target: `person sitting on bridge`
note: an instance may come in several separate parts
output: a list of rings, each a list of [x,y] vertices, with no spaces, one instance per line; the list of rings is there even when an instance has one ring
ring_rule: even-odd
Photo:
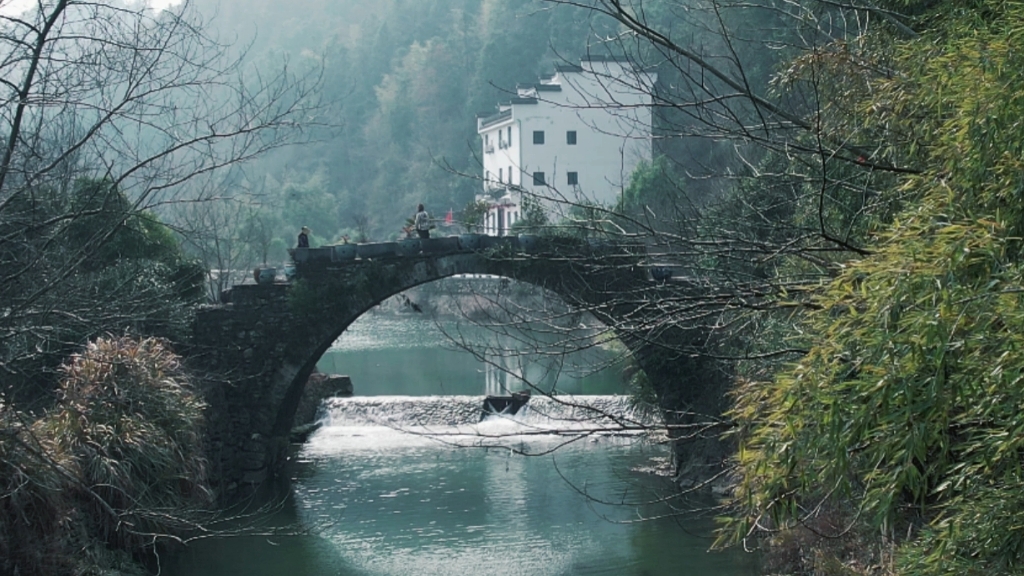
[[[426,212],[423,204],[419,204],[417,208],[417,212],[414,217],[414,223],[416,231],[420,238],[425,239],[429,238],[430,234],[429,230],[433,227],[430,221],[429,214]]]
[[[297,248],[309,248],[309,235],[312,231],[307,226],[303,226],[299,235],[298,234],[298,239]]]

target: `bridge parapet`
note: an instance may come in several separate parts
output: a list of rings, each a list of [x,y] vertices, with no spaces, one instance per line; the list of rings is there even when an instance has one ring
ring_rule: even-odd
[[[614,242],[602,239],[592,239],[525,235],[500,237],[477,234],[463,234],[458,236],[436,237],[425,239],[409,238],[394,242],[331,245],[318,248],[297,248],[289,251],[298,266],[334,264],[341,265],[360,261],[473,252],[493,256],[499,254],[505,255],[524,254],[543,256],[561,256],[577,258],[610,257],[620,256],[635,259],[646,254],[646,250],[642,243]]]

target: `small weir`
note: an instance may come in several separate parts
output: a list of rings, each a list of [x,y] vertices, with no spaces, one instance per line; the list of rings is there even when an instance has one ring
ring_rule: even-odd
[[[562,443],[586,438],[633,437],[647,432],[656,422],[635,408],[628,397],[619,395],[591,396],[560,395],[556,397],[535,396],[515,414],[486,414],[481,421],[484,396],[429,396],[425,397],[389,396],[338,398],[327,400],[321,412],[322,427],[310,441],[306,451],[376,449],[385,445],[404,446],[434,442],[460,447],[517,447],[527,453],[553,442]]]
[[[419,426],[466,426],[479,423],[484,396],[383,396],[336,398],[326,400],[321,416],[325,427],[352,425]],[[635,427],[652,425],[655,421],[635,408],[629,397],[622,395],[561,395],[553,397],[535,396],[515,415],[492,414],[485,421],[510,420],[529,426],[541,426],[553,429],[581,427],[614,426],[618,423]]]

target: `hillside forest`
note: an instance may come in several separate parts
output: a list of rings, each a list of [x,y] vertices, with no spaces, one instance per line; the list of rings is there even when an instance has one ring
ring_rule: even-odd
[[[642,294],[618,294],[616,306],[658,311],[651,338],[680,327],[703,337],[664,347],[663,365],[678,368],[672,388],[707,387],[726,407],[714,414],[693,405],[666,406],[696,419],[728,452],[712,473],[731,490],[719,509],[718,545],[765,549],[768,572],[784,574],[1010,575],[1024,573],[1024,466],[1024,267],[1024,79],[1024,3],[1001,0],[191,0],[163,13],[116,1],[40,0],[33,11],[14,16],[0,0],[0,375],[0,574],[69,574],[131,561],[201,525],[212,501],[199,451],[203,403],[185,366],[191,313],[262,263],[282,263],[301,226],[312,227],[312,245],[393,239],[420,201],[437,216],[452,209],[457,225],[473,224],[481,182],[476,117],[509,98],[516,87],[586,55],[616,56],[659,75],[652,87],[654,159],[640,166],[615,205],[568,205],[564,220],[535,219],[533,233],[633,242],[699,289],[653,303]],[[715,366],[714,377],[687,367],[699,360]],[[633,374],[639,395],[649,383]]]

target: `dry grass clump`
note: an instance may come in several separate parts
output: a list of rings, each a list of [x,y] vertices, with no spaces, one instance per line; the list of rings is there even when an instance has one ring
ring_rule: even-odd
[[[31,435],[23,415],[18,413],[0,400],[0,574],[21,574],[25,576],[63,573],[69,570],[72,561],[63,552],[68,521],[69,503],[63,491],[67,480],[35,452],[47,449]]]
[[[30,426],[8,409],[0,422],[0,512],[0,559],[0,571],[24,574],[59,574],[82,570],[72,567],[75,557],[98,542],[138,555],[165,537],[171,538],[193,527],[198,513],[210,500],[201,448],[202,403],[193,391],[176,355],[160,339],[98,338],[64,365],[56,407]]]
[[[766,548],[762,557],[762,573],[769,575],[804,576],[894,576],[891,565],[893,545],[885,540],[877,531],[872,531],[848,512],[832,507],[822,507],[817,514],[807,518],[800,524],[775,533],[765,541]]]

